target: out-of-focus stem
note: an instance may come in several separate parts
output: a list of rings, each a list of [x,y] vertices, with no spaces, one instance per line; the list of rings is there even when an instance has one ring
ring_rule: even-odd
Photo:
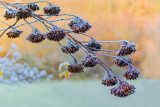
[[[11,26],[5,22],[1,20],[0,19],[1,22],[9,26]]]

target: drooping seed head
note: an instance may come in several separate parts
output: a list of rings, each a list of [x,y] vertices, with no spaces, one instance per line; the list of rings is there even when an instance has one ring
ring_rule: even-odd
[[[39,8],[38,4],[34,3],[27,3],[26,6],[34,12],[35,11],[36,11],[40,10],[40,6]]]
[[[92,26],[88,23],[89,22],[85,20],[80,18],[77,18],[73,20],[68,24],[71,29],[72,29],[74,33],[84,33],[89,30]]]
[[[48,39],[48,40],[55,41],[59,41],[63,39],[64,39],[65,35],[66,37],[65,31],[64,31],[60,28],[55,25],[54,25],[50,31],[45,34]]]
[[[39,31],[39,30],[35,28],[36,29],[32,30],[32,32],[26,39],[31,42],[34,43],[39,43],[46,39],[46,36]]]
[[[68,71],[72,73],[79,73],[83,72],[84,67],[83,66],[82,64],[72,64],[74,65],[69,65],[68,67]]]
[[[87,54],[87,57],[82,61],[82,65],[84,65],[84,67],[93,67],[97,65],[99,63],[96,61],[96,57],[95,56],[91,54]]]
[[[97,51],[101,49],[102,47],[102,45],[94,39],[90,39],[92,40],[87,44],[85,46],[92,51]]]
[[[121,46],[119,50],[120,51],[117,51],[116,55],[119,56],[124,56],[132,53],[136,51],[136,45],[133,43],[129,43],[128,41],[124,41]]]
[[[30,9],[26,6],[19,6],[16,11],[16,18],[19,19],[25,19],[32,16],[32,10]]]
[[[132,64],[132,58],[129,58],[121,56],[119,57],[117,57],[113,60],[116,65],[120,67],[124,67],[128,65],[129,64],[127,63]]]
[[[44,14],[52,15],[56,15],[60,13],[61,10],[60,7],[54,5],[50,5],[48,6],[43,8]]]
[[[61,49],[63,53],[67,53],[68,55],[68,52],[72,54],[77,52],[79,50],[79,46],[71,42],[68,42],[67,45],[62,47]]]
[[[133,80],[137,79],[140,74],[140,71],[136,69],[130,64],[129,65],[128,71],[127,69],[126,72],[123,74],[124,78],[125,76],[127,80]]]
[[[14,18],[15,18],[15,10],[10,8],[11,9],[8,9],[6,10],[4,15],[2,16],[7,20]]]
[[[8,36],[8,38],[18,38],[20,35],[21,34],[24,32],[13,27],[12,30],[5,34],[9,35]]]
[[[115,76],[114,76],[110,74],[108,73],[110,72],[106,72],[106,73],[102,81],[102,84],[106,86],[112,86],[117,84],[118,82]]]
[[[133,94],[135,91],[135,87],[133,85],[129,85],[127,82],[124,82],[120,83],[115,87],[111,89],[111,94],[115,95],[113,96],[122,97],[127,97],[129,95]]]

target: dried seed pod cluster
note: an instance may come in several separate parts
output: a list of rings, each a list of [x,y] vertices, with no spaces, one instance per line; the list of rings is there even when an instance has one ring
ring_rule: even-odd
[[[31,34],[26,38],[27,40],[33,43],[39,43],[46,39],[46,36],[44,34],[40,33],[40,31],[39,30],[35,28],[36,29],[33,29]]]
[[[112,94],[119,97],[127,97],[129,95],[133,94],[135,91],[135,87],[133,85],[129,85],[128,83],[120,81],[123,83],[120,83],[115,87],[111,89],[111,94]]]
[[[76,64],[72,65],[69,65],[68,67],[68,71],[72,73],[79,73],[83,72],[84,67],[83,66],[82,64]]]
[[[16,11],[16,18],[19,19],[25,19],[32,16],[32,10],[30,9],[26,6],[19,6]]]
[[[82,19],[77,16],[68,14],[59,14],[61,10],[60,7],[51,4],[51,3],[44,1],[36,1],[38,2],[24,3],[9,3],[1,2],[2,5],[6,10],[5,14],[3,15],[6,20],[14,18],[16,18],[16,22],[10,25],[7,23],[0,20],[3,23],[10,26],[7,28],[0,29],[1,31],[4,30],[4,31],[0,36],[1,37],[8,29],[12,28],[12,30],[7,33],[8,37],[11,38],[16,38],[20,36],[20,35],[23,31],[16,29],[16,28],[21,26],[27,24],[32,28],[32,31],[26,39],[30,42],[35,43],[39,43],[46,39],[46,38],[51,41],[56,41],[62,48],[61,47],[62,52],[67,54],[71,56],[74,60],[75,63],[67,67],[66,75],[69,75],[69,73],[79,73],[83,72],[85,66],[86,67],[94,67],[98,64],[107,71],[102,81],[102,84],[106,86],[112,86],[117,84],[118,85],[111,89],[111,94],[112,94],[119,97],[125,97],[135,92],[135,88],[133,85],[129,85],[128,83],[124,81],[117,75],[106,65],[98,58],[98,55],[102,55],[106,57],[108,57],[115,58],[114,62],[117,66],[122,67],[128,66],[129,67],[123,75],[128,80],[132,80],[137,79],[140,73],[139,71],[135,69],[132,65],[132,59],[127,57],[126,56],[135,52],[136,50],[136,45],[127,41],[97,41],[89,35],[83,34],[84,33],[89,30],[92,26],[86,20]],[[119,50],[117,52],[115,51],[102,49],[102,44],[99,43],[122,43]],[[54,22],[59,22],[63,20],[71,20],[69,19],[73,19],[68,25],[72,31],[62,29],[54,24]],[[73,53],[77,53],[80,49],[87,54],[86,58],[81,61],[83,62],[79,63],[78,62],[76,58],[75,58]],[[49,31],[43,34],[36,28],[32,25],[30,24],[38,21]],[[49,6],[43,7],[43,13],[45,14],[40,14],[34,13],[32,12],[40,10],[40,7],[36,4],[40,2],[45,2],[49,4]],[[85,36],[89,37],[92,39],[89,41],[80,41],[80,35],[78,39],[71,33],[78,34],[76,35],[81,34]],[[50,17],[55,17],[58,16],[66,16],[70,18],[60,19],[56,19],[52,18],[52,20],[47,19]],[[102,51],[105,52],[116,52],[116,56],[108,55],[109,54],[100,53],[98,53]],[[68,44],[64,46],[62,46],[60,42],[64,39],[67,40]],[[16,25],[19,20],[20,18],[26,22],[18,25]],[[33,19],[35,20],[29,22],[24,19],[29,18],[29,17]]]
[[[119,50],[116,54],[118,56],[124,56],[132,53],[136,51],[136,45],[133,43],[129,43],[128,41],[124,41],[121,46]]]
[[[114,62],[117,66],[122,67],[128,66],[128,62],[130,64],[132,64],[132,58],[121,57],[117,57],[113,60]]]
[[[69,26],[73,31],[73,32],[78,33],[84,33],[89,30],[92,26],[85,20],[80,18],[77,18],[73,20],[68,24]]]
[[[102,47],[102,45],[94,39],[90,39],[92,40],[87,44],[85,45],[89,50],[93,51],[97,51],[101,49]]]
[[[52,41],[59,41],[63,39],[64,39],[65,35],[66,37],[65,31],[58,27],[54,25],[50,31],[45,34],[48,39]]]
[[[55,15],[59,14],[61,10],[60,7],[54,5],[50,5],[48,6],[43,8],[44,13],[50,15]]]
[[[82,65],[84,65],[84,67],[93,67],[97,65],[98,63],[96,60],[96,56],[95,56],[91,54],[87,54],[87,57],[82,61]]]
[[[110,72],[106,72],[106,73],[102,81],[102,84],[106,86],[113,86],[117,84],[118,82],[116,77],[111,75],[111,74],[108,73]]]
[[[8,36],[8,38],[18,38],[20,35],[21,34],[24,32],[13,27],[12,30],[5,34],[9,35]]]
[[[35,3],[27,3],[26,6],[34,12],[35,11],[41,10],[40,9],[40,7]]]
[[[123,74],[124,78],[125,76],[127,80],[132,80],[137,79],[140,74],[141,73],[137,70],[131,65],[130,64],[128,70],[125,70],[127,71]]]
[[[72,54],[77,52],[79,50],[79,46],[73,43],[69,42],[68,41],[67,45],[62,47],[61,49],[63,53],[67,53],[68,55],[68,52]]]
[[[15,10],[13,9],[10,9],[6,10],[4,15],[2,16],[7,20],[14,18],[15,18]]]

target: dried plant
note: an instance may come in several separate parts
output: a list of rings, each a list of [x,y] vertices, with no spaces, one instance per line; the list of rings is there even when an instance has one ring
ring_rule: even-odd
[[[52,79],[53,77],[53,75],[51,74],[46,74],[48,73],[44,70],[40,71],[35,67],[31,68],[27,63],[22,64],[17,62],[17,59],[18,61],[21,57],[21,55],[17,50],[17,46],[15,44],[11,44],[11,48],[9,52],[3,57],[0,58],[0,82],[2,83],[11,84],[17,82],[21,82],[30,83],[35,81],[39,81],[38,82],[43,80],[47,80],[47,81]],[[3,49],[0,46],[1,50]]]
[[[0,31],[3,31],[0,36],[0,37],[6,32],[10,29],[13,29],[7,33],[8,37],[12,38],[16,38],[21,36],[20,35],[23,31],[18,30],[17,28],[19,27],[27,24],[32,30],[31,34],[27,37],[27,40],[32,43],[39,43],[45,40],[46,39],[52,41],[57,42],[61,47],[62,52],[67,54],[71,56],[73,59],[73,64],[69,65],[68,66],[68,71],[72,73],[79,73],[83,72],[85,67],[93,67],[98,64],[107,71],[106,72],[104,79],[102,80],[102,84],[106,86],[111,86],[116,85],[115,87],[111,89],[111,94],[112,94],[119,97],[125,97],[135,92],[135,87],[132,85],[130,85],[124,80],[118,76],[106,65],[102,62],[98,56],[98,55],[108,57],[114,58],[114,63],[118,65],[119,67],[123,67],[127,66],[129,67],[127,71],[125,72],[123,76],[128,80],[132,80],[137,79],[140,73],[140,72],[133,67],[132,63],[132,59],[127,57],[127,55],[129,55],[135,52],[136,50],[136,45],[127,41],[123,40],[117,41],[97,41],[92,37],[84,33],[86,32],[92,28],[92,27],[89,23],[89,22],[75,15],[67,14],[60,14],[61,10],[60,7],[57,6],[45,1],[36,1],[38,2],[24,3],[12,3],[0,2],[1,6],[7,11],[3,15],[6,20],[12,19],[16,19],[15,20],[14,24],[10,25],[3,21],[0,22],[5,23],[9,27],[0,29]],[[102,43],[122,43],[119,50],[117,51],[107,50],[102,48]],[[61,28],[55,25],[54,22],[58,22],[64,20],[71,20],[69,24],[70,30],[64,29]],[[48,32],[44,33],[44,34],[39,31],[38,28],[36,28],[31,24],[37,21],[41,23],[45,26],[48,31]],[[77,60],[73,55],[73,54],[79,52],[77,51],[81,50],[86,54],[86,58],[79,62]],[[80,40],[74,37],[75,33],[77,35],[83,35],[88,37],[92,39],[89,41],[78,41]],[[41,9],[40,8],[37,3],[47,3],[47,6],[43,7],[43,13],[41,14],[37,14],[33,11],[38,11]],[[47,18],[54,17],[58,17],[61,16],[68,16],[71,18],[63,18],[56,20],[50,20]],[[105,52],[111,52],[115,53],[115,56],[110,55],[101,53],[102,51]],[[64,46],[59,42],[63,40],[67,40],[69,42]],[[24,23],[17,25],[18,20],[24,20]],[[35,20],[28,23],[27,18],[32,18]]]

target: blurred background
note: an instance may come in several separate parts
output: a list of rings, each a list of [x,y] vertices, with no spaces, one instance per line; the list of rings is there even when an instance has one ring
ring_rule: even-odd
[[[155,94],[151,93],[152,91],[158,92],[159,86],[157,86],[159,80],[153,80],[154,79],[160,79],[160,54],[159,56],[160,48],[160,0],[45,0],[61,7],[61,13],[72,14],[76,15],[88,21],[92,25],[92,29],[91,29],[86,33],[89,35],[100,41],[102,40],[105,41],[125,40],[137,43],[137,50],[132,56],[134,60],[134,66],[141,71],[141,79],[136,81],[130,81],[137,86],[138,92],[127,100],[121,100],[114,97],[109,94],[109,89],[105,94],[103,87],[99,86],[100,83],[105,71],[98,66],[93,69],[85,69],[85,73],[71,75],[71,79],[76,80],[68,84],[66,89],[71,89],[68,87],[77,87],[72,91],[76,91],[80,90],[85,92],[79,92],[82,94],[75,94],[75,97],[72,96],[73,100],[72,105],[81,103],[75,100],[76,96],[81,96],[86,97],[84,93],[89,93],[94,94],[90,97],[96,97],[100,99],[92,99],[93,102],[97,100],[97,107],[106,106],[102,104],[107,104],[104,99],[108,99],[108,101],[114,100],[122,104],[123,107],[126,104],[131,104],[131,106],[138,102],[138,99],[144,99],[143,105],[134,105],[137,107],[150,107],[152,104],[148,102],[152,95],[152,98],[158,96],[155,92]],[[19,47],[19,51],[22,55],[21,63],[26,62],[31,66],[35,66],[39,69],[45,69],[49,73],[54,75],[54,79],[59,79],[58,76],[59,72],[58,69],[58,65],[66,61],[73,62],[69,56],[62,53],[57,43],[45,40],[41,43],[37,44],[32,44],[24,39],[30,34],[31,30],[28,26],[23,26],[18,28],[24,31],[23,35],[19,38],[15,39],[9,39],[5,34],[0,39],[0,44],[4,50],[0,55],[3,56],[8,52],[10,44],[13,43]],[[103,62],[113,69],[113,71],[119,74],[123,74],[126,69],[117,67],[113,64],[113,59],[109,58],[105,58],[101,57]],[[113,50],[118,50],[120,45],[121,44],[104,44],[103,47],[104,49]],[[55,24],[65,29],[69,29],[67,25],[69,21],[63,21],[61,22],[56,22]],[[0,0],[7,2],[31,2],[31,0]],[[90,104],[86,106],[82,104],[85,107],[96,107],[88,98],[83,99]],[[41,23],[35,23],[34,26],[39,28],[40,31],[44,32],[48,31],[43,27],[39,27]],[[80,60],[85,56],[80,53],[74,55]],[[68,95],[73,92],[70,90],[65,93],[63,89],[60,89],[64,95]],[[83,37],[77,37],[83,40],[91,40],[85,36],[79,35]],[[46,3],[39,3],[41,7],[46,6]],[[63,18],[61,17],[52,17],[51,20]],[[3,28],[7,27],[1,22],[0,27]],[[55,82],[56,86],[52,87],[59,87],[60,83]],[[91,86],[94,86],[95,93],[90,90],[92,90]],[[153,103],[159,105],[156,98]],[[88,91],[82,89],[88,86],[89,85]],[[95,90],[98,88],[96,87],[97,83],[101,90]],[[4,12],[6,10],[1,9],[1,16]],[[110,106],[118,107],[117,103]],[[47,90],[49,88],[49,84],[45,85]],[[7,23],[10,23],[14,20],[8,20]],[[1,20],[6,21],[3,17],[0,17]],[[26,107],[25,103],[22,107]],[[59,107],[58,102],[56,107]],[[61,83],[65,86],[67,84]],[[82,83],[88,84],[86,86]],[[148,97],[141,97],[146,95]],[[51,104],[47,106],[52,107]],[[45,99],[41,99],[42,102]],[[37,0],[32,0],[32,2],[35,1]],[[155,88],[152,87],[154,84]],[[99,95],[101,92],[102,96]],[[66,43],[64,40],[64,45]],[[64,100],[65,104],[67,102]],[[39,86],[42,87],[42,84]],[[89,80],[87,81],[83,79]],[[49,102],[46,104],[50,104]],[[85,81],[81,82],[83,80]],[[147,104],[144,103],[147,102]]]

